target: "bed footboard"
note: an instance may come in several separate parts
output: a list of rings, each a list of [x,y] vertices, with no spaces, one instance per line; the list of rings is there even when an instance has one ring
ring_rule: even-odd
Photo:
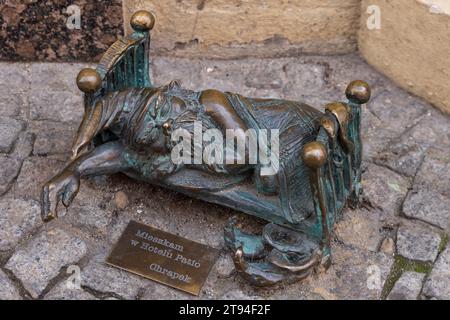
[[[322,245],[323,257],[330,257],[330,231],[347,203],[355,207],[359,202],[362,191],[361,184],[361,169],[362,147],[360,128],[361,118],[361,105],[367,102],[370,98],[370,88],[364,81],[354,81],[347,86],[346,95],[349,101],[345,103],[333,103],[326,106],[325,114],[322,118],[320,128],[316,140],[306,145],[303,150],[303,161],[310,169],[310,181],[317,221],[318,234],[322,234]]]
[[[117,40],[105,53],[101,59],[96,69],[86,68],[81,70],[77,77],[77,84],[80,90],[84,92],[85,96],[85,108],[89,108],[94,100],[105,95],[110,92],[123,90],[123,89],[135,87],[150,87],[152,84],[149,71],[149,61],[150,31],[154,25],[155,19],[153,15],[146,11],[138,11],[132,17],[130,22],[134,32],[130,35]]]

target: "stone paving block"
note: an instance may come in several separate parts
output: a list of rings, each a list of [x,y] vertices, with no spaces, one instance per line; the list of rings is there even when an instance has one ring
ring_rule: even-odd
[[[433,298],[445,300],[450,300],[450,249],[448,246],[440,255],[433,268],[431,273],[426,281],[424,285],[423,292],[424,295],[429,298]]]
[[[31,123],[29,130],[35,135],[34,149],[33,151],[34,155],[44,155],[61,154],[65,153],[70,154],[72,144],[78,128],[79,124],[75,123],[63,123],[48,121],[35,121]]]
[[[23,105],[25,104],[23,95],[16,93],[12,93],[8,91],[1,87],[0,92],[0,116],[11,117],[15,117],[19,115]]]
[[[87,232],[97,236],[104,235],[107,233],[106,228],[111,224],[112,220],[112,212],[101,209],[98,205],[94,206],[87,204],[74,204],[74,206],[67,209],[67,213],[62,214],[66,217],[65,221],[70,222],[76,227],[81,229]]]
[[[388,300],[417,300],[420,294],[422,287],[423,281],[426,275],[422,273],[412,272],[404,272],[401,276],[397,281],[391,291],[387,297]]]
[[[33,89],[30,94],[30,116],[32,120],[43,120],[65,122],[80,122],[83,114],[84,108],[83,99],[81,93],[76,94],[69,91],[56,91],[37,89]]]
[[[239,277],[235,271],[234,264],[231,260],[232,254],[229,250],[224,250],[226,255],[231,259],[224,262],[219,255],[218,259],[217,257],[216,263],[211,270],[202,288],[198,297],[200,299],[206,300],[213,299],[219,299],[228,292],[235,290],[248,292],[248,284],[242,284],[242,278]],[[259,293],[252,291],[253,295],[259,295]],[[230,262],[232,263],[226,266],[224,266]],[[229,275],[224,275],[229,271]],[[217,263],[222,264],[218,267]]]
[[[215,214],[213,214],[213,210],[209,210],[206,207],[201,210],[191,209],[190,214],[182,216],[181,213],[171,214],[172,219],[176,219],[177,216],[179,220],[172,224],[175,230],[171,231],[177,233],[181,236],[217,248],[222,247],[224,243],[223,228],[227,220],[227,215],[223,217],[219,217]],[[244,217],[247,219],[245,225],[252,223],[250,217]]]
[[[6,117],[0,117],[0,153],[9,153],[23,128],[23,122],[12,118]]]
[[[28,93],[30,86],[29,66],[25,64],[20,64],[4,62],[0,62],[0,68],[1,72],[0,81],[0,117],[13,117],[15,118],[23,116],[28,110]]]
[[[232,290],[227,292],[220,297],[220,299],[227,300],[251,300],[253,301],[258,300],[262,300],[262,298],[258,296],[254,295],[251,295],[247,294],[241,290],[237,289],[236,290]]]
[[[415,178],[415,185],[421,188],[426,188],[440,193],[445,196],[450,197],[450,152],[436,149],[429,149],[425,155],[424,161]]]
[[[328,90],[328,89],[319,95],[317,94],[300,95],[298,99],[295,100],[301,101],[323,112],[324,111],[327,104],[337,101],[341,101],[344,99],[345,95],[341,92],[339,92],[335,90]],[[297,93],[300,94],[300,92]]]
[[[215,89],[236,92],[243,94],[248,94],[251,89],[245,86],[245,80],[248,74],[253,73],[260,69],[254,61],[250,61],[246,62],[237,60],[230,61],[208,60],[197,60],[183,59],[162,58],[153,60],[151,68],[155,84],[160,85],[165,85],[174,79],[181,81],[182,86],[189,89],[196,90]],[[276,61],[269,65],[273,69],[277,68],[281,70],[284,61]],[[195,74],[195,77],[191,77],[190,74]]]
[[[381,242],[384,236],[382,232],[383,224],[383,218],[381,213],[374,210],[369,211],[363,208],[355,210],[347,209],[344,211],[342,219],[336,225],[334,231],[337,238],[345,243],[345,244],[353,246],[360,249],[377,252]]]
[[[286,77],[284,89],[285,93],[309,95],[314,94],[323,94],[327,86],[325,81],[327,69],[327,65],[322,64],[297,60],[289,60],[282,68]],[[344,97],[344,92],[341,93]]]
[[[328,69],[327,76],[330,82],[339,92],[343,93],[350,82],[356,79],[364,80],[369,84],[372,90],[372,97],[374,97],[380,92],[392,85],[394,85],[382,75],[373,69],[370,65],[366,64],[359,54],[356,53],[343,56],[342,55],[322,57],[317,57],[312,59],[320,61],[328,65]],[[362,107],[366,109],[366,106]]]
[[[401,153],[406,151],[408,152],[415,151],[414,148],[407,149],[409,145],[405,146],[402,143],[400,146],[396,145],[398,139],[401,139],[403,134],[407,135],[410,128],[420,121],[431,107],[423,101],[396,89],[394,85],[390,83],[389,88],[377,94],[373,93],[372,98],[368,104],[363,107],[361,130],[364,144],[363,153],[364,158],[379,158],[383,156],[389,158],[393,158],[390,162],[401,161],[405,161],[405,159],[396,159],[396,154],[400,154],[397,158],[401,157]],[[388,151],[388,156],[381,153],[384,149],[393,147],[393,154]],[[414,158],[414,155],[408,155],[408,159]]]
[[[414,177],[421,163],[423,156],[424,149],[417,145],[404,145],[398,144],[392,146],[389,151],[385,152],[380,156],[382,159],[381,163],[408,177]]]
[[[361,133],[363,141],[363,160],[371,160],[377,157],[387,146],[391,140],[398,136],[398,133],[391,130],[383,129],[382,125],[382,121],[378,118],[366,107],[362,108],[361,123]]]
[[[282,61],[277,61],[273,60],[271,61],[267,61],[266,67],[264,69],[258,68],[251,72],[251,70],[247,70],[243,80],[246,87],[250,88],[267,90],[271,90],[282,89],[283,85],[286,81],[286,75],[280,72],[283,68],[287,69],[287,65],[284,65]],[[214,68],[212,72],[218,73],[221,71],[227,71],[222,69],[214,70]],[[205,77],[210,73],[211,69],[207,69]]]
[[[418,144],[405,134],[400,142],[388,145],[388,148],[376,156],[376,162],[383,164],[401,174],[410,177],[414,177],[423,160],[423,155],[426,149],[426,146]]]
[[[419,189],[410,191],[403,205],[403,212],[407,217],[421,220],[432,224],[446,230],[450,230],[450,198],[428,189]]]
[[[19,135],[19,136],[15,144],[14,149],[11,153],[11,156],[17,159],[23,160],[24,159],[31,155],[33,151],[34,142],[35,136],[31,133],[26,131],[22,131]]]
[[[115,294],[125,299],[135,299],[140,291],[148,285],[150,280],[137,276],[125,271],[105,264],[106,255],[100,255],[93,258],[85,268],[81,272],[82,281],[81,285],[105,294]]]
[[[140,299],[143,300],[180,300],[193,299],[197,299],[196,297],[182,291],[151,281],[149,285],[145,290],[145,292]]]
[[[81,288],[73,288],[67,285],[67,279],[60,282],[53,288],[44,296],[44,300],[97,300],[97,298],[88,292],[87,292]]]
[[[283,70],[286,75],[286,80],[283,85],[281,98],[291,100],[304,102],[321,111],[324,111],[326,105],[335,101],[342,101],[345,97],[344,90],[340,91],[331,86],[328,81],[329,69],[328,64],[318,61],[311,61],[302,59],[302,60],[292,60],[288,62],[283,66]],[[254,96],[258,96],[260,92],[255,92]]]
[[[269,287],[266,294],[266,291],[260,292],[256,292],[251,286],[247,287],[246,293],[244,292],[242,293],[252,296],[256,295],[255,299],[266,300],[268,296],[272,300],[320,300],[333,299],[333,296],[329,296],[329,293],[321,288],[318,287],[316,291],[315,291],[304,283],[304,285],[300,286],[284,286],[283,290],[271,291]]]
[[[20,168],[22,164],[20,160],[16,159],[6,156],[0,155],[0,195],[4,194],[8,190],[10,186],[12,181],[16,178],[19,173]]]
[[[38,200],[40,199],[40,194],[43,184],[47,182],[49,178],[53,177],[56,174],[64,167],[65,163],[61,158],[51,157],[40,157],[36,156],[28,158],[24,161],[14,189],[14,193],[25,198],[32,198]]]
[[[117,219],[115,219],[113,223],[108,227],[108,241],[110,245],[115,245],[120,238],[123,232],[126,228],[131,219],[132,218],[128,215],[119,215]]]
[[[359,300],[370,299],[379,299],[385,282],[393,265],[394,259],[391,255],[387,255],[383,253],[377,253],[356,249],[352,249],[342,245],[332,244],[333,259],[332,266],[325,272],[320,273],[308,279],[301,284],[296,284],[295,288],[302,288],[306,291],[318,294],[325,299],[335,300],[336,299],[355,299]]]
[[[11,257],[8,261],[5,267],[13,272],[16,277],[20,279],[26,290],[30,293],[32,297],[37,298],[47,286],[50,281],[58,275],[63,267],[77,263],[87,253],[87,246],[83,240],[61,229],[44,230],[29,240],[29,242],[23,247],[18,249]]]
[[[93,185],[86,182],[88,181],[82,181],[79,192],[73,201],[72,205],[66,210],[68,211],[60,216],[64,216],[66,222],[71,223],[74,227],[79,228],[86,232],[96,236],[105,235],[108,233],[107,228],[112,222],[113,210],[111,201],[107,201],[110,197],[107,190],[102,190],[102,186],[90,187]]]
[[[450,132],[449,134],[448,129],[450,122],[450,116],[442,113],[437,110],[430,108],[427,112],[415,126],[409,131],[405,133],[405,137],[409,138],[414,141],[418,144],[428,147],[443,148],[450,148]]]
[[[58,63],[32,63],[30,69],[31,81],[32,85],[32,89],[43,89],[57,92],[62,91],[69,91],[75,94],[80,93],[80,92],[76,85],[76,78],[80,70],[87,67],[96,67],[96,65],[87,63],[66,63],[62,64]]]
[[[0,201],[0,251],[5,251],[13,249],[21,239],[33,230],[42,225],[40,214],[40,206],[38,202],[31,200],[26,201],[21,199],[2,198]]]
[[[377,155],[377,162],[381,162],[403,174],[411,177],[415,176],[419,168],[423,161],[426,151],[431,147],[442,150],[444,152],[450,153],[450,136],[447,132],[450,125],[450,117],[441,114],[437,112],[429,111],[411,130],[407,130],[399,140],[392,143],[381,154]]]
[[[338,98],[344,98],[344,92],[336,93],[325,81],[326,68],[323,63],[301,59],[283,59],[269,60],[261,59],[226,61],[214,60],[193,60],[178,58],[161,58],[153,61],[152,69],[158,85],[163,85],[174,79],[180,80],[183,86],[194,90],[215,89],[239,93],[250,97],[271,98],[281,98],[293,100],[301,100],[314,106],[323,109],[324,105]],[[322,100],[320,104],[310,103]],[[196,73],[196,77],[188,76]],[[332,97],[328,97],[331,91]]]
[[[2,75],[0,78],[0,87],[8,91],[12,91],[16,92],[21,90],[28,89],[30,84],[29,70],[28,65],[20,63],[13,63],[1,62]]]
[[[7,276],[1,269],[0,271],[0,300],[22,300],[22,298],[18,290],[15,286]]]
[[[405,129],[412,126],[419,120],[421,116],[425,115],[427,110],[427,104],[422,100],[399,90],[395,90],[394,88],[391,88],[382,92],[377,96],[374,97],[367,105],[370,111],[382,122],[383,130],[391,130],[397,133],[399,137],[405,130]]]
[[[30,113],[31,120],[44,120],[66,122],[73,122],[77,123],[81,120],[84,110],[83,96],[81,91],[79,91],[76,85],[76,78],[79,71],[85,67],[94,67],[90,64],[75,63],[73,64],[65,64],[63,69],[59,63],[36,63],[31,65],[31,77],[33,85],[29,93]]]
[[[434,262],[438,254],[441,239],[440,235],[429,228],[418,224],[409,224],[400,226],[397,233],[397,253],[402,256],[411,260],[425,262]]]
[[[364,194],[370,202],[373,207],[378,208],[391,217],[397,216],[400,210],[401,205],[407,193],[410,183],[408,179],[384,167],[369,163],[362,175],[362,182]]]

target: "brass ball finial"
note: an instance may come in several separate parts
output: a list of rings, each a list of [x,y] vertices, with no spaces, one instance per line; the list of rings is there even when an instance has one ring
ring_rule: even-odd
[[[365,82],[360,80],[356,80],[352,82],[351,82],[346,89],[346,97],[351,101],[356,103],[361,104],[367,103],[370,99],[371,95],[371,91],[370,86]]]
[[[76,82],[79,89],[83,92],[87,94],[91,94],[95,92],[99,89],[100,89],[102,81],[100,76],[96,70],[89,68],[85,68],[80,71],[77,77]]]
[[[313,169],[317,169],[323,166],[327,159],[327,152],[325,146],[319,142],[315,141],[306,144],[303,149],[302,157],[303,161],[309,168]]]
[[[131,18],[130,23],[132,27],[135,31],[149,31],[153,29],[155,23],[155,19],[154,15],[150,12],[145,10],[139,10],[133,14]]]

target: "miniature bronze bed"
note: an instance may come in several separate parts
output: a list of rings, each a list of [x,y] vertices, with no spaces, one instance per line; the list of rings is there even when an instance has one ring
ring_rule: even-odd
[[[353,81],[346,89],[347,102],[335,102],[327,105],[323,113],[303,103],[276,99],[254,99],[232,93],[209,90],[198,92],[184,89],[175,81],[164,87],[152,87],[149,71],[149,57],[150,31],[154,24],[154,16],[145,11],[138,11],[130,20],[134,31],[130,36],[118,40],[107,50],[96,69],[82,69],[77,78],[77,85],[85,94],[84,115],[72,148],[73,156],[69,164],[42,188],[42,218],[46,221],[56,217],[59,202],[68,207],[78,191],[81,177],[122,172],[131,177],[174,190],[213,203],[221,204],[268,221],[261,235],[252,235],[239,230],[232,219],[225,229],[225,243],[233,251],[236,269],[254,284],[265,285],[304,278],[321,266],[328,267],[331,261],[330,232],[346,204],[357,205],[361,194],[361,155],[362,147],[360,131],[361,106],[370,99],[370,88],[364,81]],[[200,119],[209,127],[215,128],[224,134],[227,129],[256,130],[277,129],[279,133],[279,168],[275,175],[261,175],[261,166],[243,164],[207,165],[203,163],[186,165],[174,164],[170,156],[173,145],[171,135],[177,127],[192,131],[192,123]]]

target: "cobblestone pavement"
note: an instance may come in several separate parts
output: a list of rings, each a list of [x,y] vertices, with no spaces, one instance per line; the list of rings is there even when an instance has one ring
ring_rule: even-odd
[[[59,219],[43,225],[39,215],[39,186],[64,165],[73,136],[83,111],[82,97],[74,82],[77,72],[87,64],[0,64],[0,299],[163,299],[196,298],[178,291],[105,265],[104,260],[129,220],[133,219],[220,249],[221,253],[201,292],[200,299],[385,299],[450,299],[450,247],[447,243],[450,225],[450,120],[427,103],[403,91],[368,66],[356,55],[333,57],[309,57],[268,60],[247,59],[231,61],[194,60],[155,58],[152,67],[156,84],[165,84],[172,79],[179,79],[185,87],[196,89],[215,88],[260,97],[277,97],[302,100],[320,108],[330,101],[343,99],[345,86],[352,80],[358,78],[368,81],[373,89],[373,99],[363,110],[364,160],[363,185],[365,189],[365,206],[356,210],[346,210],[342,221],[336,224],[333,241],[333,263],[330,269],[297,283],[263,289],[253,289],[236,274],[229,254],[224,248],[222,230],[227,220],[237,212],[219,206],[208,204],[156,187],[133,181],[121,175],[91,179],[84,182],[74,203]],[[78,266],[81,271],[81,289],[69,285]],[[246,225],[260,223],[254,219],[238,214]]]

